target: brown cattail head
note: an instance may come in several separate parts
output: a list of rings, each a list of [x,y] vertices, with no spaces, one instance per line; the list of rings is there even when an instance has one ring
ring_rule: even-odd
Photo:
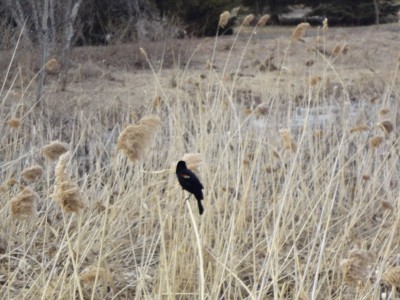
[[[280,129],[279,132],[282,139],[283,147],[287,150],[291,150],[292,152],[296,152],[297,150],[297,146],[288,129]]]
[[[69,149],[69,148],[68,144],[58,141],[54,141],[47,145],[43,148],[43,154],[46,159],[53,161],[57,160],[62,154],[66,153]]]
[[[39,177],[41,177],[43,173],[43,169],[41,166],[37,165],[33,166],[28,168],[26,168],[21,172],[21,176],[25,179],[24,180],[28,182],[32,182],[36,181]]]
[[[390,120],[386,120],[384,121],[383,121],[377,124],[380,129],[383,130],[386,135],[390,134],[393,130],[394,127],[392,122]]]
[[[370,143],[373,148],[377,148],[383,143],[384,139],[382,136],[375,136],[370,139]]]
[[[357,249],[355,249],[350,251],[348,258],[341,261],[340,264],[342,270],[343,278],[346,284],[353,287],[357,287],[364,286],[372,275],[373,273],[373,266],[376,260],[376,256],[373,252]]]
[[[17,118],[12,118],[8,120],[7,119],[6,124],[11,128],[15,128],[13,129],[19,128],[21,123],[21,119]]]
[[[254,15],[252,14],[247,15],[243,20],[242,25],[243,26],[250,26],[250,24],[254,19]]]
[[[11,201],[11,213],[13,218],[19,220],[25,220],[36,215],[36,210],[37,202],[39,198],[38,194],[29,187],[24,187]]]
[[[67,212],[73,212],[77,213],[80,209],[84,207],[80,190],[76,183],[73,182],[67,172],[67,166],[70,155],[70,152],[66,152],[65,154],[61,155],[57,163],[55,170],[55,182],[53,194],[49,196],[56,202]]]
[[[224,11],[224,12],[220,14],[219,23],[219,27],[223,28],[224,29],[226,25],[227,25],[229,20],[231,16],[230,12],[228,11]]]
[[[57,74],[60,70],[60,64],[55,58],[51,58],[50,61],[49,59],[45,65],[45,70],[50,74]]]
[[[149,144],[153,137],[160,124],[160,120],[154,116],[148,116],[143,118],[139,121],[137,125],[130,125],[125,128],[118,138],[117,147],[118,150],[122,150],[127,157],[128,157],[130,161],[134,162],[138,160],[142,157],[147,146]]]
[[[323,79],[319,76],[312,76],[310,79],[310,84],[311,86],[315,86]]]
[[[383,275],[382,280],[383,283],[388,286],[397,287],[397,288],[400,287],[400,266],[394,266],[396,267],[392,267]]]
[[[264,15],[258,20],[257,25],[258,26],[265,26],[268,21],[269,21],[270,17],[270,15],[266,14]]]
[[[307,29],[311,27],[310,24],[305,22],[306,23],[302,23],[298,24],[294,31],[292,35],[292,39],[295,40],[299,40],[303,38],[306,30]]]

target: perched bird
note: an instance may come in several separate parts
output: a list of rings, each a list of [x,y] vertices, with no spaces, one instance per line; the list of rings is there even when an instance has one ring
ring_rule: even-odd
[[[176,174],[179,182],[183,189],[194,195],[197,200],[200,215],[202,215],[204,211],[204,209],[202,205],[201,200],[203,200],[203,196],[202,189],[204,189],[202,184],[201,184],[199,180],[193,172],[187,168],[185,161],[179,161],[176,168]],[[190,198],[191,194],[189,197]]]

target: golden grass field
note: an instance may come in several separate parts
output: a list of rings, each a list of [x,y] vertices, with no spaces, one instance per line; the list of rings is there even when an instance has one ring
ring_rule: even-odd
[[[238,28],[234,36],[73,49],[65,89],[61,89],[58,74],[47,76],[43,99],[37,104],[35,100],[35,68],[31,59],[22,54],[22,47],[1,56],[3,69],[0,92],[2,121],[1,126],[0,299],[396,299],[396,288],[400,287],[399,136],[399,23],[377,27],[308,29],[302,40],[291,39],[294,28]],[[175,177],[175,164],[186,154],[205,187],[205,214],[199,217],[195,200],[183,201],[189,195],[182,191]]]

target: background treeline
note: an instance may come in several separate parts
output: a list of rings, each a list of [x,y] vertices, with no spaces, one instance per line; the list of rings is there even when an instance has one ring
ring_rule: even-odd
[[[240,23],[240,18],[247,13],[252,13],[258,16],[268,13],[271,17],[270,22],[274,24],[286,24],[301,21],[318,22],[327,16],[331,25],[366,25],[393,20],[400,8],[399,1],[391,0],[289,0],[112,0],[0,0],[0,27],[2,36],[1,43],[2,48],[16,39],[16,33],[20,28],[25,27],[24,34],[33,43],[37,43],[45,37],[49,42],[62,48],[67,48],[71,45],[91,45],[102,44],[114,41],[123,42],[144,39],[154,40],[167,36],[181,36],[185,34],[200,36],[205,35],[214,35],[217,31],[219,14],[226,10],[231,11],[236,7],[241,7],[239,15],[232,19],[229,25],[233,26],[235,21]],[[281,16],[300,4],[311,9],[303,20],[287,20]]]

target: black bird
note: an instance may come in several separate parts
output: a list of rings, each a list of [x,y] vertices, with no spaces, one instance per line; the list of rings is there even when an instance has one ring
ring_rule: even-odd
[[[199,180],[193,172],[187,168],[185,161],[179,161],[176,168],[176,174],[179,182],[183,189],[189,192],[194,195],[197,200],[200,215],[202,215],[204,211],[204,209],[202,205],[201,200],[203,200],[203,196],[202,189],[204,189],[202,184],[201,184]],[[191,194],[189,197],[190,198]]]

